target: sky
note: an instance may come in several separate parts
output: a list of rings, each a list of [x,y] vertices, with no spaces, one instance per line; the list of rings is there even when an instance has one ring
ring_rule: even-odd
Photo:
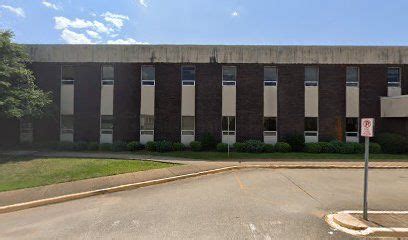
[[[408,0],[251,0],[54,0],[0,0],[0,29],[11,29],[15,34],[14,41],[18,43],[69,44],[207,44],[250,45],[408,45]]]

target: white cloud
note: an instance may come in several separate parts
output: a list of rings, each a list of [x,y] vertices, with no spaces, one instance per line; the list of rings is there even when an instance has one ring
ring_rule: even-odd
[[[147,42],[139,42],[132,38],[125,38],[127,39],[123,39],[109,40],[106,42],[109,44],[150,44]]]
[[[113,29],[107,27],[102,23],[96,20],[92,22],[92,21],[80,19],[76,18],[75,20],[71,20],[67,18],[60,16],[56,17],[54,17],[55,23],[55,29],[61,30],[63,29],[72,28],[76,29],[91,28],[100,33],[108,33],[114,30],[111,30]]]
[[[231,13],[232,18],[233,17],[235,17],[239,16],[239,12],[235,11]]]
[[[23,9],[18,7],[14,7],[7,5],[1,5],[2,8],[6,9],[11,12],[15,14],[20,17],[24,17],[23,18],[25,17],[25,13]]]
[[[43,0],[42,3],[42,4],[48,8],[55,9],[53,10],[58,10],[61,8],[59,7],[55,4],[47,1],[48,0]]]
[[[147,0],[139,0],[140,5],[142,5],[144,7],[148,7],[148,5],[146,1]]]
[[[113,29],[107,27],[102,23],[98,21],[94,20],[96,21],[93,21],[93,27],[97,32],[104,33],[108,33],[113,31]]]
[[[67,29],[65,29],[62,31],[61,38],[64,40],[68,43],[71,44],[92,44],[92,41],[83,34],[78,33],[71,31]]]
[[[116,27],[120,29],[121,28],[122,28],[124,24],[124,20],[129,20],[129,17],[124,15],[116,14],[112,13],[108,11],[100,16],[104,17],[104,20],[111,23]]]
[[[101,37],[98,32],[97,32],[90,30],[86,30],[86,33],[91,37],[95,39],[101,39]]]

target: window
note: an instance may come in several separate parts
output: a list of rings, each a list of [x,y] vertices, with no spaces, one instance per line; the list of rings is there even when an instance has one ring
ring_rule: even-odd
[[[346,136],[348,136],[357,137],[358,135],[359,127],[358,118],[346,118]]]
[[[72,66],[63,66],[62,69],[62,75],[61,84],[66,85],[73,85],[75,77],[74,79],[75,74],[74,67]]]
[[[194,135],[195,125],[195,117],[193,116],[182,116],[182,120],[181,125],[182,135]]]
[[[278,76],[277,68],[275,67],[264,67],[264,86],[277,86]]]
[[[142,85],[153,86],[155,85],[155,67],[153,66],[142,66],[141,71],[141,75]]]
[[[318,67],[314,66],[306,66],[305,69],[305,86],[318,86],[319,76],[319,72]]]
[[[154,116],[152,115],[141,115],[140,118],[140,126],[141,134],[152,135],[153,135],[154,131]]]
[[[276,117],[264,117],[264,135],[267,136],[276,136],[277,126],[277,124]]]
[[[222,119],[222,133],[225,135],[235,135],[235,116],[223,116]]]
[[[388,87],[399,87],[400,85],[400,68],[397,67],[387,68],[387,79]]]
[[[223,66],[222,71],[222,76],[223,86],[228,86],[237,84],[236,83],[236,67],[232,66]]]
[[[112,134],[113,132],[113,116],[111,115],[102,115],[101,118],[101,134]]]
[[[182,85],[195,85],[195,67],[193,66],[183,66],[181,72],[182,70],[181,76],[182,74]]]
[[[61,115],[61,133],[73,133],[74,129],[74,116],[72,115]]]
[[[347,67],[346,70],[346,86],[358,86],[359,84],[359,68],[357,67]]]
[[[305,120],[305,136],[317,136],[318,128],[318,118],[312,117],[306,117]]]
[[[113,85],[114,83],[114,67],[110,65],[106,65],[108,66],[102,66],[102,85]]]

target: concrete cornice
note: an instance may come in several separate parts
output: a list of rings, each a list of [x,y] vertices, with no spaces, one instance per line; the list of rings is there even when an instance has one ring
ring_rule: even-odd
[[[33,62],[113,62],[136,63],[208,63],[212,62],[223,63],[253,63],[276,64],[408,64],[408,47],[368,46],[251,46],[214,45],[25,45],[31,57]]]

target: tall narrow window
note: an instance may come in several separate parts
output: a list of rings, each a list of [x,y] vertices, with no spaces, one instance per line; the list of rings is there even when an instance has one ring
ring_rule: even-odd
[[[318,132],[318,118],[314,117],[306,117],[305,120],[305,136],[317,136]]]
[[[182,116],[182,121],[181,125],[182,135],[194,135],[195,127],[195,117],[193,116]]]
[[[75,74],[74,67],[72,66],[63,66],[62,69],[62,75],[61,84],[66,85],[73,85],[74,83],[75,78]]]
[[[277,124],[276,117],[264,117],[264,136],[276,136],[277,128]]]
[[[278,72],[276,67],[271,67],[267,66],[269,67],[264,67],[264,86],[277,86],[278,78]]]
[[[387,79],[388,87],[400,87],[401,85],[401,79],[400,72],[400,68],[396,67],[391,67],[387,69]]]
[[[222,119],[222,129],[223,135],[235,135],[235,116],[223,116]]]
[[[360,68],[352,66],[354,67],[347,67],[346,70],[346,86],[356,86],[356,88],[359,84],[359,69]]]
[[[195,85],[195,67],[193,66],[182,66],[181,72],[182,84],[183,85]]]
[[[319,70],[317,66],[306,66],[305,69],[305,86],[318,86],[319,78]]]
[[[357,137],[358,135],[359,127],[358,118],[346,118],[346,136],[351,137]]]
[[[141,71],[141,75],[142,85],[154,86],[155,84],[155,67],[153,66],[142,66]]]
[[[236,85],[236,67],[234,66],[223,66],[222,71],[222,78],[223,86],[231,86]]]
[[[154,133],[154,116],[152,115],[141,115],[140,118],[140,126],[141,134],[144,135],[153,135]]]
[[[111,65],[104,65],[106,66],[102,66],[102,85],[113,85],[114,83],[114,67]]]
[[[72,115],[61,115],[61,133],[64,134],[69,133],[73,133],[74,131],[74,116]]]
[[[101,134],[112,134],[113,132],[113,116],[111,115],[102,115],[101,118]]]

